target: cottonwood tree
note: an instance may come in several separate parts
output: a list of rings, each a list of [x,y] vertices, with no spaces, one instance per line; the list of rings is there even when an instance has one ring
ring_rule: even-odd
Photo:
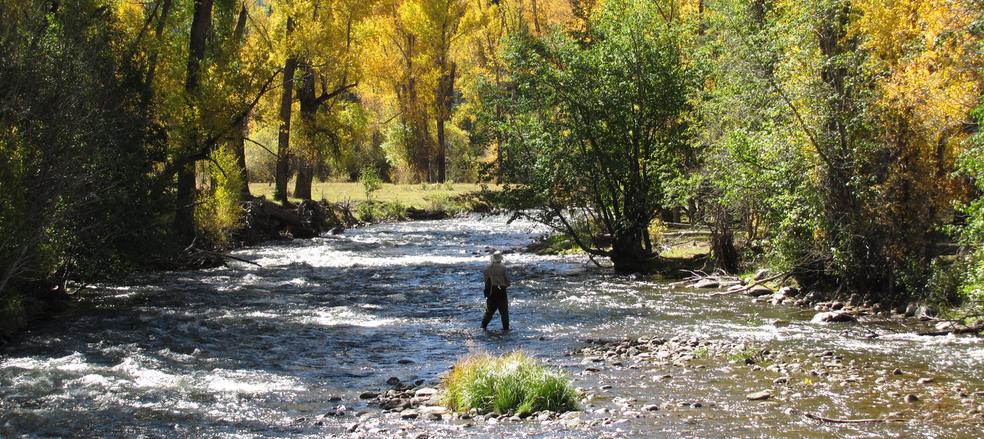
[[[676,21],[665,21],[650,2],[632,0],[607,2],[599,17],[589,25],[590,43],[584,38],[556,32],[541,39],[522,33],[513,41],[507,56],[507,69],[514,86],[512,93],[494,97],[507,113],[501,124],[503,146],[513,158],[503,170],[509,181],[519,184],[504,189],[518,208],[523,203],[541,207],[535,218],[569,235],[587,253],[611,258],[617,271],[650,271],[659,264],[649,236],[649,226],[662,208],[668,182],[680,177],[680,156],[690,146],[687,132],[688,94],[693,88],[692,77],[681,50],[681,30]],[[603,240],[594,239],[599,235],[610,237],[610,250]]]

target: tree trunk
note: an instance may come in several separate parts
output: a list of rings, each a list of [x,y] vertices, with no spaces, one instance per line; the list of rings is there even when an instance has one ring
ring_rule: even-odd
[[[248,116],[242,119],[233,130],[233,134],[234,138],[231,143],[232,150],[236,158],[236,171],[239,175],[242,183],[242,187],[240,193],[241,200],[247,200],[252,198],[249,187],[249,177],[247,171],[247,167],[245,153],[245,142],[248,135]]]
[[[437,99],[436,118],[437,140],[437,153],[436,158],[438,171],[437,180],[441,183],[446,182],[446,166],[447,144],[445,129],[445,122],[450,119],[455,78],[456,74],[456,64],[452,62],[449,68],[441,67],[444,72],[440,80]]]
[[[293,88],[294,76],[297,65],[296,59],[289,55],[285,62],[283,74],[283,83],[279,114],[280,121],[275,182],[276,184],[274,197],[284,205],[288,204],[287,184],[290,177],[289,163],[290,155],[289,145],[293,98]],[[288,18],[286,31],[288,42],[293,29],[294,23],[292,18]]]
[[[236,171],[239,175],[242,186],[240,193],[240,199],[245,200],[252,199],[249,187],[249,180],[246,166],[245,149],[245,142],[248,135],[248,122],[249,116],[248,114],[237,122],[233,129],[233,139],[231,143],[231,148],[236,158]],[[241,50],[241,46],[245,35],[246,25],[248,14],[246,3],[244,2],[241,7],[236,26],[233,35],[237,50]]]
[[[314,167],[309,163],[304,163],[298,166],[293,197],[311,201],[312,197],[312,189],[314,173]]]
[[[191,27],[189,58],[187,64],[185,90],[192,102],[196,101],[201,77],[201,64],[204,59],[207,38],[211,24],[211,12],[214,0],[195,0],[193,19]],[[194,214],[197,192],[195,181],[195,167],[193,163],[182,167],[178,172],[177,183],[175,226],[177,232],[182,239],[188,240],[195,236]],[[193,132],[186,141],[192,146],[198,143],[197,134]]]
[[[438,149],[436,158],[438,169],[438,174],[437,178],[438,182],[443,183],[446,181],[446,150],[445,127],[445,122],[442,118],[438,118],[436,127],[437,131],[437,135]]]
[[[637,225],[629,227],[625,230],[613,233],[611,257],[616,272],[623,273],[651,272],[655,270],[657,258],[652,254],[646,251],[644,247],[644,239],[645,229]]]

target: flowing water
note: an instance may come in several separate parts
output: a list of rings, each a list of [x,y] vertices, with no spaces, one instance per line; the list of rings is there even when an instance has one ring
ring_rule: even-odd
[[[903,324],[869,318],[861,325],[809,323],[812,312],[797,308],[753,303],[745,296],[716,297],[665,282],[618,276],[592,266],[581,256],[536,256],[518,251],[544,230],[523,222],[506,223],[503,217],[473,217],[464,219],[377,225],[311,240],[270,244],[234,253],[261,266],[241,264],[201,271],[146,274],[84,293],[79,310],[28,332],[24,339],[0,352],[0,436],[226,437],[347,436],[346,428],[358,421],[362,437],[465,436],[494,437],[801,437],[805,436],[898,437],[982,436],[984,346],[978,338],[916,337]],[[457,358],[471,352],[502,353],[520,348],[567,372],[590,398],[578,425],[553,422],[406,421],[368,406],[358,396],[365,390],[385,390],[388,377],[434,384]],[[585,359],[571,353],[590,339],[640,336],[725,341],[780,352],[803,365],[804,373],[791,375],[785,387],[772,384],[778,373],[716,356],[680,365],[625,361],[586,372]],[[510,289],[511,333],[478,330],[483,301],[480,272],[491,249],[518,250],[505,258],[517,285]],[[829,349],[854,377],[806,373],[819,361],[814,354]],[[904,422],[850,424],[822,423],[802,416],[808,412],[834,418],[896,417]],[[767,401],[747,401],[747,392],[772,388],[777,396]],[[644,404],[659,404],[659,411],[638,413]],[[920,402],[902,401],[907,393],[919,394]],[[885,374],[898,367],[903,375]]]

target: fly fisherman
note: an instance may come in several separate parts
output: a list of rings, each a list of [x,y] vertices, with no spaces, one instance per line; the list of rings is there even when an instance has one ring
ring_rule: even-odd
[[[488,325],[496,311],[499,311],[502,324],[503,330],[509,330],[509,326],[508,307],[506,289],[510,286],[510,281],[507,273],[502,263],[503,257],[502,252],[496,251],[491,258],[491,264],[484,271],[484,294],[486,298],[486,309],[482,321],[481,326],[483,330],[487,330]]]

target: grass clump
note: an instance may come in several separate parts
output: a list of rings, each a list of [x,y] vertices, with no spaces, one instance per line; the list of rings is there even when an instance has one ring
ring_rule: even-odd
[[[521,416],[544,410],[563,412],[577,410],[580,395],[571,385],[567,376],[560,372],[541,365],[533,358],[521,352],[515,352],[495,357],[485,354],[466,357],[458,362],[444,380],[445,387],[444,404],[455,411],[466,411],[474,409],[482,413],[492,412],[503,413],[513,412]]]

